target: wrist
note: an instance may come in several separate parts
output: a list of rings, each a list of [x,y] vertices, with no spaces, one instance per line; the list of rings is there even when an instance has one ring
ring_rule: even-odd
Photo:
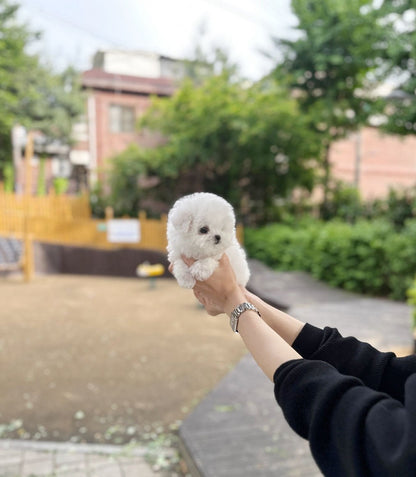
[[[230,325],[232,329],[234,332],[238,332],[239,323],[240,317],[242,314],[246,314],[252,316],[252,313],[248,313],[251,312],[255,312],[258,316],[262,317],[258,309],[251,303],[247,302],[243,302],[235,308],[231,314],[230,319]]]
[[[229,316],[230,316],[232,312],[237,306],[246,301],[245,295],[244,294],[241,290],[240,288],[237,288],[231,292],[226,298],[224,305],[224,312]]]

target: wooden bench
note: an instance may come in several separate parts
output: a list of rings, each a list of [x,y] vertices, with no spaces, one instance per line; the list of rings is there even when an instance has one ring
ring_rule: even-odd
[[[25,240],[14,237],[8,237],[0,236],[0,272],[9,272],[22,270],[24,274],[26,281],[29,281],[32,275],[33,270],[32,249],[31,239],[27,238]]]

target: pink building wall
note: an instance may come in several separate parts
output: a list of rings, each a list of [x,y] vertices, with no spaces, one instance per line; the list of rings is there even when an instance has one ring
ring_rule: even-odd
[[[333,176],[351,184],[356,184],[356,177],[358,174],[358,186],[363,199],[368,199],[386,196],[390,188],[402,188],[416,185],[416,136],[409,136],[403,137],[384,134],[377,128],[365,128],[358,133],[351,134],[349,137],[334,144],[331,149],[330,158]],[[359,163],[357,159],[358,153],[360,157]]]

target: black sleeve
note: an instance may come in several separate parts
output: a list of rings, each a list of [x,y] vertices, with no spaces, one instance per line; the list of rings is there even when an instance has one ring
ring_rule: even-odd
[[[362,380],[364,384],[376,390],[386,393],[402,402],[404,397],[404,385],[408,377],[416,371],[416,355],[401,358],[397,358],[394,353],[380,352],[369,344],[361,342],[353,337],[342,337],[337,329],[327,327],[322,330],[307,323],[303,328],[293,344],[293,348],[302,356],[307,359],[324,361],[332,365],[341,373],[357,377]]]
[[[289,424],[300,435],[309,440],[312,453],[318,465],[325,476],[344,477],[408,477],[416,475],[416,373],[407,379],[405,387],[405,405],[383,393],[375,391],[366,386],[357,378],[343,375],[330,365],[322,361],[292,360],[279,367],[274,376],[276,398]]]

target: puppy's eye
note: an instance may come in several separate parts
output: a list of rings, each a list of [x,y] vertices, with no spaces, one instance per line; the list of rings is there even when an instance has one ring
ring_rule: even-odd
[[[203,226],[205,227],[201,227],[199,230],[199,233],[202,234],[207,234],[209,232],[209,228],[207,226]]]

